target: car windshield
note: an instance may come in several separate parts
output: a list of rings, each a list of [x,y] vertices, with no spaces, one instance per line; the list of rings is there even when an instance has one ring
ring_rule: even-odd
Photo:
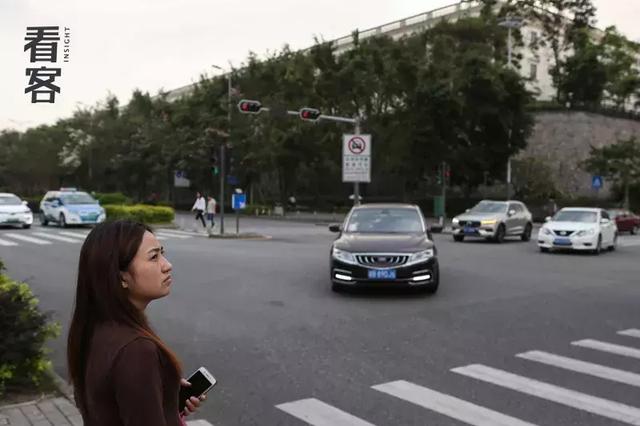
[[[491,202],[483,201],[478,204],[471,209],[469,213],[501,213],[505,212],[507,207],[507,203],[501,202]]]
[[[378,209],[370,208],[354,210],[351,216],[346,227],[346,232],[361,233],[416,233],[423,232],[422,222],[417,211],[413,209],[393,208],[382,208]]]
[[[88,194],[83,192],[75,192],[73,193],[61,194],[60,198],[61,198],[64,203],[72,205],[77,204],[97,204],[96,200]]]
[[[595,223],[597,220],[598,215],[596,212],[588,211],[561,211],[556,214],[556,216],[552,219],[557,222],[572,222]]]
[[[11,195],[13,196],[4,196],[0,197],[0,206],[11,206],[20,205],[21,203],[21,199],[16,196]]]

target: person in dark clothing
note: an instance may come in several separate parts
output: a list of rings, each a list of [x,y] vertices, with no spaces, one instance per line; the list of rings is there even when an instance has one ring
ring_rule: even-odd
[[[86,426],[185,426],[185,417],[195,411],[205,397],[188,399],[184,413],[178,413],[180,386],[191,386],[181,375],[181,366],[176,355],[151,328],[144,311],[150,302],[168,295],[172,284],[172,266],[164,255],[164,250],[150,229],[146,225],[129,221],[116,221],[97,225],[87,236],[80,253],[74,311],[68,337],[67,358],[71,384],[74,389],[74,397]]]

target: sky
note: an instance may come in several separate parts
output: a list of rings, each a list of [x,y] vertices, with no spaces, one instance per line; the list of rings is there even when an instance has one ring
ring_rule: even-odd
[[[95,105],[112,93],[125,105],[136,88],[155,95],[160,89],[171,90],[197,81],[202,73],[221,73],[211,65],[223,67],[242,65],[250,51],[260,55],[279,50],[286,44],[297,50],[314,44],[314,37],[329,40],[350,34],[354,29],[363,30],[451,4],[455,0],[326,0],[313,2],[296,0],[100,0],[0,0],[0,118],[0,131],[8,129],[22,130],[42,124],[53,124],[57,119],[71,116],[74,110]],[[69,62],[65,64],[59,51],[59,65],[63,74],[54,81],[62,89],[53,103],[31,103],[31,95],[23,93],[29,82],[24,70],[30,66],[28,52],[23,51],[27,26],[57,26],[70,28]],[[593,0],[599,10],[598,27],[615,25],[631,39],[640,41],[640,0]]]

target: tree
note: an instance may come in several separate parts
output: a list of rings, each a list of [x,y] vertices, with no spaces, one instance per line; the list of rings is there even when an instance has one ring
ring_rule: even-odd
[[[605,30],[605,34],[601,41],[603,60],[607,76],[606,80],[605,89],[608,96],[615,104],[617,108],[623,109],[633,95],[638,93],[640,89],[640,71],[636,68],[637,56],[640,52],[640,45],[629,40],[617,31],[616,27],[609,27]]]
[[[615,183],[623,188],[624,196],[623,206],[627,209],[629,208],[629,192],[632,185],[640,183],[640,144],[634,136],[630,138],[618,141],[616,144],[599,148],[591,147],[590,154],[584,165],[586,170],[591,173],[598,174],[610,179]]]

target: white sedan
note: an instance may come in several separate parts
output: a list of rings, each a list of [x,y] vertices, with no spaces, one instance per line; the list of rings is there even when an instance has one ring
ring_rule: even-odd
[[[32,212],[27,205],[27,201],[23,201],[17,196],[10,193],[0,193],[0,225],[18,225],[28,229],[33,224],[33,216]]]
[[[597,255],[604,249],[615,250],[617,242],[618,233],[615,221],[611,220],[607,211],[597,208],[564,208],[557,212],[553,218],[548,218],[540,230],[538,236],[538,245],[541,252],[547,252],[553,249],[561,249],[589,251]]]

